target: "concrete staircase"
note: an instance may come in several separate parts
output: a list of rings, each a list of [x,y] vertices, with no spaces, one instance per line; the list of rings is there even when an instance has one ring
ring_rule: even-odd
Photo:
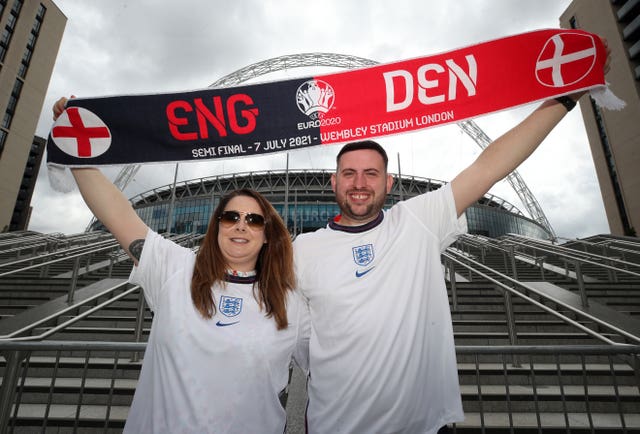
[[[568,433],[640,433],[640,355],[619,354],[603,350],[603,342],[585,331],[568,324],[557,316],[508,293],[494,282],[480,279],[461,267],[456,267],[455,292],[448,281],[458,360],[462,397],[467,420],[453,427],[456,433]],[[58,350],[4,351],[0,369],[5,379],[13,356],[21,360],[14,398],[19,404],[16,415],[11,411],[8,432],[121,432],[135,389],[143,355],[124,346],[136,341],[136,331],[145,342],[151,323],[151,313],[145,308],[142,329],[137,330],[139,294],[135,292],[48,337],[49,341],[105,342],[123,346],[120,352],[107,347],[87,352],[81,345],[63,346]],[[2,276],[8,269],[20,269],[13,265],[2,267],[16,260],[15,251],[21,250],[20,259],[46,255],[46,248],[20,247],[20,236],[11,244],[0,238],[0,335],[29,320],[37,309],[44,310],[65,303],[73,275],[73,259],[49,265],[46,273],[37,268]],[[562,259],[547,253],[543,264],[530,252],[516,248],[515,260],[485,240],[470,239],[453,247],[463,255],[522,282],[547,282],[554,294],[580,301],[577,279],[568,273]],[[597,306],[624,319],[623,326],[633,329],[640,319],[640,279],[621,274],[616,277],[596,266],[582,266],[591,311]],[[74,300],[88,299],[108,286],[105,282],[126,280],[131,266],[131,261],[112,261],[119,253],[110,251],[103,254],[94,253],[90,261],[82,257]],[[304,432],[304,378],[295,368],[287,405],[289,417],[287,433]],[[540,303],[616,343],[635,343],[619,333],[608,329],[566,307],[533,294],[527,294]],[[35,328],[28,333],[37,336],[106,300],[107,295]],[[624,240],[625,261],[640,262],[629,240]],[[25,234],[30,246],[45,243],[34,234]],[[69,242],[55,251],[60,258],[76,244]],[[615,240],[607,239],[609,254],[616,247]],[[508,304],[512,306],[513,323],[509,323]],[[496,278],[500,282],[511,284],[507,278]],[[516,353],[511,350],[514,343],[520,350]],[[500,243],[519,242],[507,238]],[[586,244],[575,244],[582,252]],[[588,244],[587,248],[602,249]]]
[[[598,346],[603,343],[587,333],[568,324],[554,315],[515,296],[505,296],[506,291],[492,283],[473,278],[472,282],[456,281],[457,308],[451,308],[458,355],[461,388],[466,420],[455,427],[457,432],[480,432],[481,425],[490,433],[563,432],[640,432],[640,377],[638,354],[632,359],[625,355],[589,353],[577,354],[561,353],[575,346]],[[576,275],[566,268],[566,260],[547,253],[543,266],[521,250],[510,256],[509,237],[502,240],[502,249],[459,243],[456,247],[467,256],[491,268],[537,289],[546,288],[544,292],[563,303],[556,303],[526,291],[519,291],[614,342],[638,344],[574,312],[579,311],[594,314],[640,337],[640,302],[640,279],[620,274],[615,282],[610,273],[596,266],[581,266],[589,307],[582,306]],[[512,344],[535,347],[532,352],[512,355],[498,354],[468,354],[459,347],[471,345],[495,346]],[[511,301],[513,308],[513,323],[516,339],[511,338],[505,305]],[[456,270],[461,281],[471,277],[463,270]],[[546,353],[553,345],[558,349]],[[497,279],[510,285],[509,280]],[[639,263],[638,257],[628,254]],[[561,304],[566,302],[572,310]]]

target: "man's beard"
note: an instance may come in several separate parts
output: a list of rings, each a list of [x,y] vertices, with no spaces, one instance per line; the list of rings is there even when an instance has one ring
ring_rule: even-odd
[[[363,221],[363,222],[374,219],[383,207],[386,197],[383,193],[380,197],[373,192],[366,190],[362,190],[372,195],[374,199],[373,202],[366,206],[364,212],[356,213],[352,207],[348,200],[349,194],[360,190],[350,190],[343,196],[342,200],[336,200],[341,211],[341,214],[351,220],[356,221]]]

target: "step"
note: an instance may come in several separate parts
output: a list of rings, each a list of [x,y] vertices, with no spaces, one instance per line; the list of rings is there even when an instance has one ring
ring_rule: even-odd
[[[23,404],[19,406],[17,418],[21,420],[16,424],[22,426],[27,425],[38,426],[42,424],[42,420],[48,410],[47,426],[73,426],[75,421],[78,406],[74,405],[60,404],[52,404],[49,408],[44,404]],[[108,408],[102,405],[84,405],[80,407],[79,419],[80,418],[79,426],[104,427],[106,423],[111,428],[122,428],[129,411],[129,406],[112,406]],[[107,420],[107,411],[108,413],[108,423]]]
[[[562,430],[568,427],[572,429],[572,434],[574,429],[590,429],[591,424],[598,432],[612,434],[621,432],[622,424],[619,414],[597,413],[592,413],[588,415],[584,413],[570,413],[565,417],[563,413],[544,412],[539,415],[540,423],[536,414],[522,412],[512,413],[510,422],[509,414],[503,413],[486,412],[482,414],[478,412],[466,412],[464,422],[457,423],[455,427],[476,429],[478,433],[483,419],[486,430],[493,434],[495,429],[507,429],[512,426],[521,429],[535,429],[539,426],[546,430],[553,429]],[[640,430],[640,414],[627,413],[623,415],[626,427],[630,429]]]

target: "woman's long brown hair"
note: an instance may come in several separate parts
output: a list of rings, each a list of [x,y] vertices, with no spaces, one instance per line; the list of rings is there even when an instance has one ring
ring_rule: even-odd
[[[265,218],[265,236],[267,241],[260,250],[256,265],[257,279],[254,289],[254,295],[260,307],[269,318],[273,317],[279,330],[287,327],[286,298],[287,292],[295,288],[295,276],[293,266],[293,252],[291,238],[281,217],[270,203],[258,192],[247,189],[240,189],[232,192],[223,197],[211,217],[208,228],[197,255],[191,285],[191,295],[193,303],[203,317],[210,318],[215,314],[216,308],[211,287],[217,283],[226,284],[225,278],[228,265],[225,261],[218,243],[219,223],[218,219],[230,200],[237,196],[249,196],[257,201]]]

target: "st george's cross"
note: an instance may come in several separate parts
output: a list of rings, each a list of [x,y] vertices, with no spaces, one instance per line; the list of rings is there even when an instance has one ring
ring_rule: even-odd
[[[596,48],[594,39],[591,35],[575,33],[566,33],[552,36],[543,47],[536,64],[536,77],[541,84],[552,87],[561,87],[573,84],[585,77],[594,67],[596,59]],[[572,46],[571,50],[567,50],[566,46]]]
[[[111,146],[111,134],[109,129],[106,125],[97,115],[86,109],[79,107],[70,107],[60,117],[51,131],[52,138],[58,147],[68,154],[80,158],[91,158],[103,154]]]

